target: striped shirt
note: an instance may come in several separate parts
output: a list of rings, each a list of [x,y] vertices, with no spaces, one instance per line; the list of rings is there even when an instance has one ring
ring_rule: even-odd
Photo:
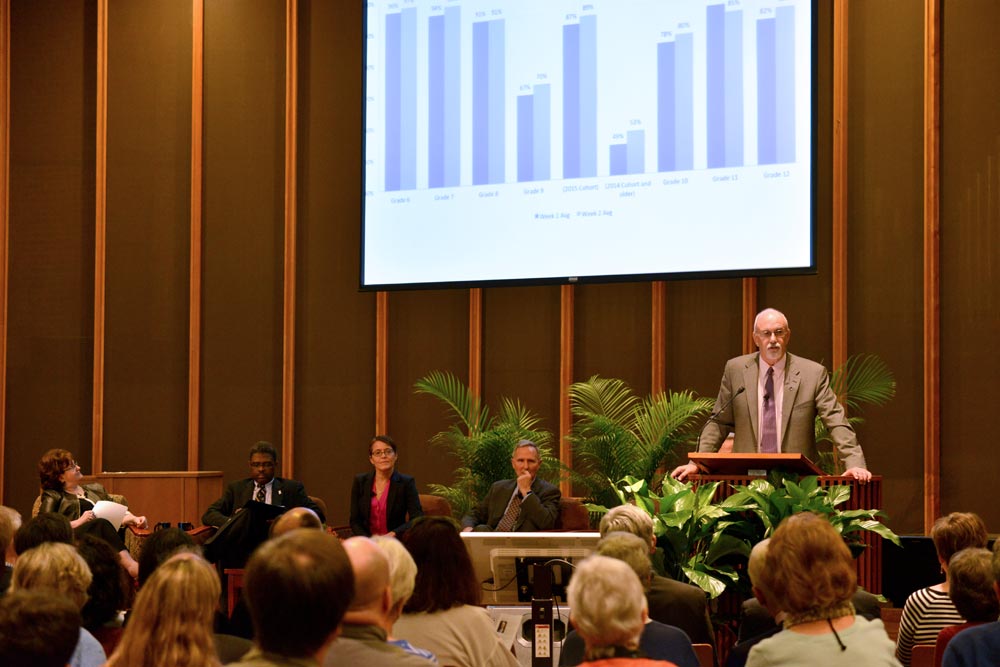
[[[917,644],[935,644],[939,632],[946,626],[961,624],[964,620],[954,606],[947,592],[942,592],[929,587],[917,591],[910,595],[906,601],[901,616],[895,657],[906,667],[910,665],[913,646]]]

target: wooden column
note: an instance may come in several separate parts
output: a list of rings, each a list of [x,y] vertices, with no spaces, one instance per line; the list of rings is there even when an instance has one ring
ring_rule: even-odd
[[[758,284],[756,278],[742,278],[742,324],[741,341],[743,354],[748,354],[756,351],[756,346],[753,339],[753,326],[756,315],[758,311],[758,303],[757,290]]]
[[[561,290],[560,363],[559,440],[559,459],[568,467],[572,467],[572,450],[567,437],[571,431],[572,421],[568,392],[568,388],[573,381],[574,369],[574,321],[575,287],[571,285],[562,285]],[[560,481],[560,489],[563,495],[568,496],[572,494],[572,485],[569,479],[565,477]]]
[[[108,42],[108,0],[97,0],[97,29],[96,126],[95,251],[94,287],[93,393],[92,402],[92,446],[91,469],[95,474],[103,471],[103,418],[104,372],[105,308],[106,231],[107,125],[107,64]]]
[[[376,325],[375,394],[375,434],[384,434],[388,432],[387,412],[388,388],[388,320],[389,313],[388,293],[383,291],[376,293]]]
[[[848,355],[847,334],[847,200],[848,103],[848,34],[849,0],[839,0],[834,3],[833,102],[833,123],[832,224],[832,364],[835,369],[843,364]]]
[[[9,241],[9,186],[10,140],[10,0],[0,0],[0,264],[0,335],[0,503],[4,502],[4,480],[6,405],[7,311]]]
[[[651,308],[652,312],[651,351],[651,394],[655,395],[664,391],[666,387],[666,299],[667,289],[665,281],[653,281],[651,285]]]
[[[468,378],[470,391],[477,396],[482,397],[482,288],[471,288],[469,294],[469,355]]]
[[[200,468],[200,398],[202,283],[203,147],[204,35],[204,0],[192,0],[192,77],[190,227],[189,272],[188,412],[187,467],[190,472]]]
[[[283,317],[282,411],[282,440],[283,472],[290,478],[294,477],[295,450],[294,441],[295,394],[296,275],[297,265],[297,126],[298,0],[286,0],[285,122],[284,236]]]
[[[940,250],[939,187],[941,80],[941,0],[925,0],[924,71],[923,248],[923,352],[924,382],[923,404],[924,426],[924,531],[929,534],[934,521],[940,514],[940,436]]]

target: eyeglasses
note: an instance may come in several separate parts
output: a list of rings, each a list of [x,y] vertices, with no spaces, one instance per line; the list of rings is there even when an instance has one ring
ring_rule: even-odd
[[[765,339],[770,339],[772,335],[779,339],[782,339],[786,337],[788,333],[788,329],[780,328],[773,331],[767,330],[759,331],[755,331],[755,335],[759,336]]]
[[[370,455],[371,458],[390,458],[394,456],[395,452],[391,449],[385,449],[383,450],[376,450],[371,452]]]
[[[81,466],[74,461],[70,461],[68,466],[67,467],[63,469],[63,472],[71,471],[72,470],[81,468]]]

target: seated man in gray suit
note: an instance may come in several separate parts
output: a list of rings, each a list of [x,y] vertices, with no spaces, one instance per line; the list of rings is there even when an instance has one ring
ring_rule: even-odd
[[[522,439],[516,444],[511,461],[517,479],[503,480],[494,483],[483,501],[462,519],[463,532],[474,530],[480,531],[519,532],[550,530],[554,528],[558,516],[561,493],[557,487],[536,477],[541,463],[538,446],[530,440]]]

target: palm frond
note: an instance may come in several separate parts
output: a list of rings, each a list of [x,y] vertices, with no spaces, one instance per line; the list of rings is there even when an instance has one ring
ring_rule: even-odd
[[[884,361],[876,355],[853,355],[831,375],[831,387],[838,396],[842,396],[847,407],[852,411],[858,410],[864,404],[883,406],[895,396],[896,382],[893,374]]]
[[[572,414],[580,417],[603,416],[621,423],[629,423],[635,406],[639,400],[625,382],[619,379],[605,378],[595,375],[586,381],[574,383],[569,387],[568,392]]]
[[[480,432],[488,428],[489,420],[488,408],[481,405],[480,398],[467,387],[452,373],[445,371],[433,371],[424,377],[416,381],[414,386],[417,394],[428,394],[444,402],[455,416],[462,422],[468,432],[473,433]]]

